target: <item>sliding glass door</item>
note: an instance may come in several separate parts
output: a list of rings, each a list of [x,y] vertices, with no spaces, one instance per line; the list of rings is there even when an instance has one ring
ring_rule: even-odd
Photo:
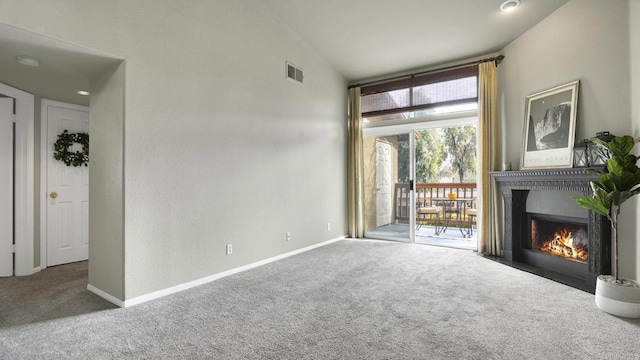
[[[364,183],[365,221],[365,236],[369,238],[405,241],[413,241],[415,232],[415,203],[413,190],[414,166],[415,162],[414,139],[414,132],[395,134],[388,134],[382,133],[364,137],[364,167],[365,179]]]

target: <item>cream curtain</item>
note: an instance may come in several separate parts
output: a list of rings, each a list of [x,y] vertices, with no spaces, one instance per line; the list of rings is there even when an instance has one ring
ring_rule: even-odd
[[[501,230],[502,217],[500,204],[501,198],[496,185],[489,172],[499,170],[499,152],[500,144],[498,136],[498,113],[497,74],[495,62],[491,61],[479,64],[478,111],[479,121],[478,131],[479,135],[479,157],[480,169],[478,179],[479,195],[478,208],[478,234],[479,252],[488,255],[502,255],[503,246]]]
[[[348,149],[348,216],[349,236],[352,238],[360,238],[364,237],[364,215],[363,192],[364,185],[363,176],[364,167],[363,156],[363,144],[362,127],[361,106],[360,104],[361,94],[359,86],[349,89],[349,110],[348,133],[349,138]]]

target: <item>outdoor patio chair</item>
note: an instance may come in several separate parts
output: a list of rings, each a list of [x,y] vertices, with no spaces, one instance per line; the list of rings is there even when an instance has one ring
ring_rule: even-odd
[[[466,214],[468,223],[467,223],[469,232],[469,236],[470,238],[473,234],[473,222],[476,221],[477,217],[477,209],[475,208],[467,208],[465,212]]]
[[[422,225],[422,220],[426,220],[429,215],[435,215],[436,223],[436,233],[437,231],[440,219],[440,215],[442,212],[442,208],[438,206],[427,206],[425,207],[419,207],[416,212],[418,218],[417,223],[416,230],[420,229]]]

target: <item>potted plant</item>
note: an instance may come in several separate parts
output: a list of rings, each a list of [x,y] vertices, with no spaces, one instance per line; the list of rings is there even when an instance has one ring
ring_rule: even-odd
[[[606,142],[596,138],[591,139],[600,155],[607,160],[606,170],[594,168],[589,170],[597,174],[597,180],[591,181],[594,196],[588,197],[575,197],[578,204],[585,208],[596,212],[608,218],[611,222],[612,252],[613,259],[612,275],[600,275],[596,281],[595,301],[599,309],[614,315],[631,318],[640,318],[640,282],[628,279],[621,279],[618,275],[619,270],[618,261],[618,217],[620,213],[622,204],[634,196],[640,194],[640,169],[637,165],[639,158],[631,153],[635,144],[634,138],[630,136],[614,136],[611,141]]]

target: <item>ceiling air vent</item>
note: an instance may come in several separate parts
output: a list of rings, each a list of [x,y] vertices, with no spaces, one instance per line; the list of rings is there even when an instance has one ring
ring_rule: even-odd
[[[286,62],[286,77],[289,79],[294,80],[298,82],[303,83],[303,70],[295,65],[288,62]]]

